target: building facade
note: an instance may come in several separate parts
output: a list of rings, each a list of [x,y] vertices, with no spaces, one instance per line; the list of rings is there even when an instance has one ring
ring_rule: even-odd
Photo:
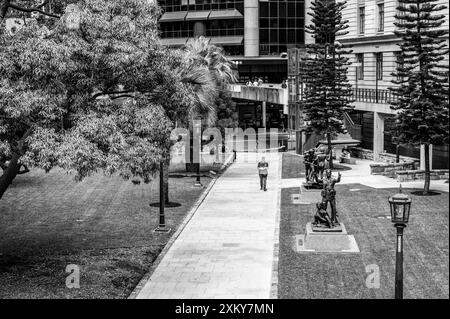
[[[393,117],[395,113],[389,106],[389,102],[395,98],[388,88],[393,86],[394,75],[397,65],[402,62],[399,57],[399,38],[393,33],[397,28],[394,24],[399,2],[395,0],[356,0],[348,2],[343,14],[343,19],[349,21],[348,34],[338,37],[337,41],[350,46],[353,51],[350,57],[352,64],[349,69],[348,78],[354,89],[355,111],[350,114],[356,124],[361,125],[362,133],[361,143],[362,147],[373,150],[375,159],[381,152],[396,153],[396,145],[392,141],[388,129],[394,125]],[[434,147],[432,159],[433,167],[438,168],[448,167],[448,146],[446,147]],[[401,146],[399,150],[400,155],[411,156],[417,158],[421,157],[421,149]],[[447,15],[443,28],[448,30],[448,8],[440,13]],[[448,6],[449,0],[440,0],[436,3]],[[444,63],[448,64],[448,55]],[[446,39],[448,44],[448,34]]]
[[[277,91],[276,96],[284,96],[278,90],[284,91],[280,86],[283,80],[287,79],[287,53],[290,48],[304,45],[305,39],[304,27],[305,23],[305,0],[161,0],[157,2],[162,7],[163,13],[159,21],[160,25],[162,44],[174,47],[183,46],[190,38],[202,36],[210,39],[212,43],[223,47],[226,53],[236,63],[239,73],[239,82],[244,83],[260,78],[265,84],[254,91],[270,90],[270,95]],[[287,127],[287,108],[282,99],[275,103],[249,99],[245,90],[236,89],[233,95],[238,107],[241,128],[254,127],[275,127],[282,129]]]

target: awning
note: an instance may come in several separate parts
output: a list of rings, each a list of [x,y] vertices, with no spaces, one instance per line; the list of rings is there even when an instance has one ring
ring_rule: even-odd
[[[213,10],[209,16],[209,19],[234,19],[243,18],[243,15],[236,9],[233,9],[229,10]]]
[[[221,37],[211,37],[210,39],[211,41],[210,42],[211,44],[228,45],[241,45],[243,41],[243,36],[225,36]]]
[[[161,39],[161,44],[167,46],[184,46],[187,40],[187,38],[163,38],[165,39]]]
[[[186,21],[195,20],[207,20],[209,15],[210,15],[211,11],[188,11],[186,18]]]
[[[165,12],[160,19],[159,22],[163,22],[180,21],[184,21],[186,16],[188,12],[186,11],[180,11],[176,12]]]

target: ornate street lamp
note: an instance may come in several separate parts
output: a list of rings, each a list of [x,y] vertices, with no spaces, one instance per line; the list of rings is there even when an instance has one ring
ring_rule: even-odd
[[[403,230],[406,226],[409,220],[411,201],[410,197],[406,194],[402,193],[402,188],[400,184],[399,193],[389,198],[390,209],[391,213],[391,220],[397,230],[397,238],[396,261],[395,286],[395,299],[403,299]]]

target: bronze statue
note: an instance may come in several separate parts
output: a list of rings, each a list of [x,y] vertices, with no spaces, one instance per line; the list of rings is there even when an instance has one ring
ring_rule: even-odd
[[[316,171],[315,175],[317,176],[317,179],[319,179],[319,174],[320,176],[320,180],[323,180],[323,174],[326,164],[326,160],[328,160],[328,155],[321,149],[319,149],[319,151],[315,158],[315,163],[314,163]]]
[[[331,209],[331,222],[334,224],[339,224],[337,217],[338,216],[336,208],[336,204],[335,195],[336,193],[335,188],[335,184],[340,182],[341,178],[341,174],[339,172],[337,178],[334,178],[330,169],[326,169],[326,177],[323,181],[322,199],[322,203],[323,203],[326,211],[329,202]]]
[[[314,164],[313,164],[315,156],[315,152],[314,149],[310,149],[304,153],[304,157],[305,171],[306,181],[308,182],[312,180],[313,176],[312,177],[314,170]]]
[[[330,228],[334,227],[334,223],[331,220],[326,210],[325,202],[321,202],[316,204],[317,211],[314,217],[314,220],[313,225],[317,227],[326,227]]]

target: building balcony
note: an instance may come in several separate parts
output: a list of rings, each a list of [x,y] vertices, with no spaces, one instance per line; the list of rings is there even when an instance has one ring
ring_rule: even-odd
[[[232,98],[240,99],[244,100],[265,102],[270,103],[281,105],[288,105],[288,88],[282,88],[280,84],[269,84],[265,83],[259,86],[248,86],[244,84],[232,84],[228,85],[227,89],[230,93]]]
[[[353,94],[352,99],[358,102],[379,103],[388,104],[397,100],[397,98],[390,90],[384,89],[361,88],[353,88]]]

